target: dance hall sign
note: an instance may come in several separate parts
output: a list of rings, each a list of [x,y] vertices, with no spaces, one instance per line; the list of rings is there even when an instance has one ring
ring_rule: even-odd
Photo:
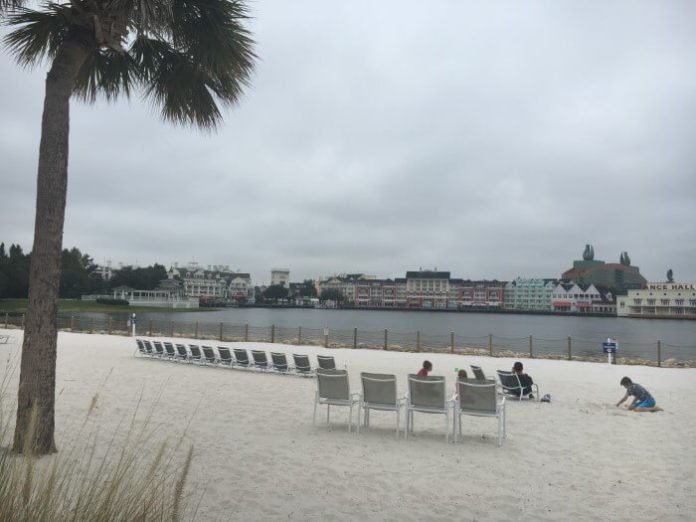
[[[661,284],[653,283],[648,283],[648,289],[653,290],[696,290],[696,283],[659,283]]]

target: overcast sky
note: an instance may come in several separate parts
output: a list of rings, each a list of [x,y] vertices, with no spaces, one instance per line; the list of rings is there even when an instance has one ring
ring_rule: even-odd
[[[342,272],[363,272],[383,277],[403,277],[406,270],[436,267],[463,278],[558,277],[592,243],[596,259],[617,263],[623,250],[649,281],[662,281],[671,267],[677,281],[696,281],[696,1],[561,2],[369,1],[350,2],[258,0],[250,5],[259,60],[252,81],[239,106],[226,110],[220,130],[212,135],[163,123],[157,112],[137,98],[88,106],[73,100],[68,199],[63,247],[77,247],[100,263],[151,264],[196,261],[203,265],[223,264],[251,274],[255,284],[269,281],[271,267],[289,267],[292,281]],[[0,54],[0,123],[0,240],[31,250],[36,189],[35,184],[45,68],[28,71],[17,68],[4,48]]]

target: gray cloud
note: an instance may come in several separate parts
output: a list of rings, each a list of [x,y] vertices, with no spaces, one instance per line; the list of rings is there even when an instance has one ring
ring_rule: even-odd
[[[418,2],[340,3],[308,1],[253,3],[253,28],[260,58],[253,83],[238,107],[226,110],[224,123],[215,135],[163,124],[154,110],[137,98],[87,106],[73,102],[69,190],[64,243],[90,253],[96,260],[143,264],[195,260],[203,264],[225,264],[250,272],[257,282],[268,281],[271,266],[288,266],[293,280],[348,270],[393,277],[420,266],[451,270],[456,277],[472,278],[557,277],[580,255],[585,243],[593,243],[598,258],[614,262],[625,249],[649,280],[661,280],[669,267],[679,280],[696,281],[696,176],[692,142],[696,133],[696,38],[690,25],[696,13],[693,2],[531,3]],[[0,100],[0,180],[3,196],[0,211],[0,240],[30,248],[33,225],[35,177],[45,70],[22,71],[5,52],[0,57],[4,96]]]

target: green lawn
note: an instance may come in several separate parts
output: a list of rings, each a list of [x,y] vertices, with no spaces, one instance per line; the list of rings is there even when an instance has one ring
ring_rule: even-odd
[[[116,305],[109,305],[101,304],[91,301],[83,301],[75,299],[61,299],[59,302],[59,312],[102,312],[106,313],[111,312],[134,312],[138,313],[147,312],[163,312],[167,313],[207,311],[213,311],[218,309],[212,308],[188,309],[181,309],[146,307],[135,307]],[[28,299],[0,299],[0,313],[22,313],[26,312]]]

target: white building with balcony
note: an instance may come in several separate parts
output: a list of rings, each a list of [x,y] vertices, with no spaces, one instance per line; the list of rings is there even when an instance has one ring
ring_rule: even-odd
[[[627,295],[617,296],[617,317],[650,318],[691,319],[696,319],[696,283],[648,283],[645,289],[628,290]]]

